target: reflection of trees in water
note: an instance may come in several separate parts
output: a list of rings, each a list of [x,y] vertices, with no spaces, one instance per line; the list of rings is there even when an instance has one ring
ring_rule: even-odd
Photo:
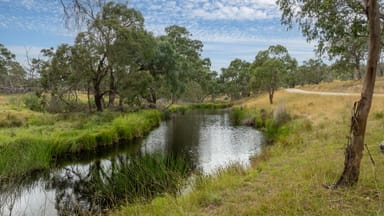
[[[13,208],[15,204],[15,202],[20,193],[7,193],[9,192],[2,194],[0,197],[0,203],[3,205],[0,205],[0,215],[6,215],[6,212],[9,212],[9,215],[11,215],[13,210]]]
[[[60,215],[86,214],[98,214],[118,203],[124,201],[133,201],[139,199],[146,200],[166,191],[175,194],[180,187],[179,183],[188,173],[188,166],[180,160],[176,160],[172,157],[163,156],[155,154],[151,156],[147,155],[131,158],[121,155],[114,158],[108,161],[97,161],[85,167],[73,166],[67,167],[61,175],[52,176],[48,189],[56,189],[56,208]]]
[[[49,173],[45,172],[41,172],[37,173],[31,173],[24,176],[10,177],[0,178],[0,215],[13,215],[14,210],[16,212],[15,205],[18,199],[22,196],[25,191],[30,191],[40,183],[39,180],[40,179],[48,178],[47,177]]]
[[[75,165],[67,166],[59,171],[41,173],[32,177],[25,178],[21,178],[10,180],[5,184],[0,179],[0,204],[7,203],[7,205],[0,205],[0,215],[4,215],[3,212],[10,212],[4,208],[12,208],[16,200],[20,198],[26,191],[38,186],[43,188],[47,191],[55,191],[55,207],[59,215],[100,214],[105,209],[122,201],[131,201],[141,199],[146,200],[166,191],[169,193],[177,193],[180,188],[180,184],[182,177],[187,175],[190,168],[194,168],[198,162],[198,153],[195,148],[198,148],[199,138],[202,131],[202,126],[207,119],[202,113],[194,115],[187,115],[178,117],[170,120],[167,124],[168,125],[164,152],[174,156],[164,156],[157,154],[150,156],[144,152],[140,152],[140,144],[133,145],[134,149],[119,155],[114,154],[109,156],[112,159],[104,160],[97,160],[86,165]]]
[[[200,135],[200,128],[204,121],[205,117],[204,115],[198,112],[195,114],[196,111],[190,111],[191,113],[184,115],[180,115],[175,118],[173,118],[167,122],[168,128],[165,136],[167,148],[166,153],[170,154],[184,158],[191,168],[195,169],[197,166],[198,157],[196,149],[198,148]]]

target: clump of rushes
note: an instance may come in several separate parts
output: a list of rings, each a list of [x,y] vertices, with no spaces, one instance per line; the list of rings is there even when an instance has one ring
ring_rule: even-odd
[[[114,166],[110,167],[113,170],[106,172],[97,172],[98,174],[103,175],[98,178],[90,178],[89,187],[83,187],[86,193],[91,199],[96,199],[92,202],[98,203],[105,208],[111,207],[123,201],[132,202],[139,200],[144,201],[150,200],[163,193],[177,194],[190,171],[186,160],[172,156],[165,156],[161,154],[148,155],[130,158],[120,158],[116,162]],[[111,175],[107,175],[106,173],[111,173]]]
[[[241,107],[236,107],[232,108],[230,116],[233,125],[245,125],[254,127],[262,131],[265,137],[265,142],[268,144],[273,144],[277,140],[286,136],[289,132],[289,128],[286,124],[291,121],[291,116],[283,104],[279,104],[273,112],[268,112],[264,109],[260,109],[259,111],[252,110]]]
[[[146,110],[135,113],[130,113],[125,115],[121,115],[112,120],[109,115],[102,121],[103,117],[91,118],[82,117],[79,121],[88,121],[81,127],[73,127],[79,123],[62,122],[52,126],[44,125],[40,122],[35,126],[30,126],[26,128],[12,128],[0,131],[0,176],[21,175],[32,170],[39,170],[46,169],[55,164],[56,158],[65,158],[66,155],[88,151],[94,151],[101,146],[116,145],[120,139],[128,141],[142,137],[146,134],[161,121],[162,115],[160,111],[154,110]],[[97,124],[91,124],[96,118]]]

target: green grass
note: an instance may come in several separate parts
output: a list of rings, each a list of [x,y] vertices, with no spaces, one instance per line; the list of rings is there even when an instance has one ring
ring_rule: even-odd
[[[69,154],[77,154],[88,151],[95,151],[98,147],[116,145],[119,140],[123,140],[128,141],[142,137],[146,134],[161,121],[161,113],[156,110],[147,110],[134,113],[125,114],[111,113],[104,113],[91,115],[79,114],[75,114],[66,116],[60,115],[41,114],[37,116],[33,116],[26,120],[24,126],[20,127],[8,127],[0,130],[0,176],[19,175],[35,170],[46,169],[54,165],[57,158],[63,158]]]
[[[181,105],[175,104],[169,107],[166,111],[172,113],[184,113],[189,110],[194,109],[212,109],[210,110],[217,109],[221,109],[228,108],[232,106],[232,104],[228,103],[195,103],[191,104]]]

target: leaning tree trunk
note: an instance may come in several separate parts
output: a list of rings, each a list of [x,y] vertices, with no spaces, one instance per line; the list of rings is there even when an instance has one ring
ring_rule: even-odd
[[[375,81],[378,62],[380,55],[380,38],[381,32],[379,8],[377,0],[364,0],[363,3],[365,3],[368,19],[369,43],[367,65],[366,72],[363,84],[360,101],[355,102],[353,113],[351,120],[350,135],[349,142],[345,151],[345,155],[344,170],[340,178],[334,187],[346,187],[355,185],[358,181],[360,169],[360,165],[363,154],[365,133],[368,115],[371,107]]]

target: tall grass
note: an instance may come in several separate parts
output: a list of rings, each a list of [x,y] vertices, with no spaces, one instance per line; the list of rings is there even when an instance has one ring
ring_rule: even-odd
[[[155,153],[142,156],[125,157],[121,156],[111,160],[111,166],[104,166],[98,161],[94,162],[89,168],[88,173],[85,173],[83,178],[76,180],[69,178],[68,180],[74,188],[78,188],[73,193],[77,200],[63,209],[59,209],[60,213],[71,215],[80,212],[88,214],[98,214],[119,204],[126,202],[132,203],[136,201],[146,202],[164,193],[176,195],[183,186],[190,171],[187,161],[182,158]],[[85,203],[87,205],[77,206],[81,203]]]
[[[235,107],[231,109],[230,117],[233,125],[243,125],[252,126],[262,131],[265,138],[265,142],[268,144],[272,144],[279,139],[282,139],[289,134],[289,125],[287,124],[292,118],[284,104],[281,104],[276,106],[272,112],[268,112],[264,109],[256,110],[258,109],[253,108]]]

